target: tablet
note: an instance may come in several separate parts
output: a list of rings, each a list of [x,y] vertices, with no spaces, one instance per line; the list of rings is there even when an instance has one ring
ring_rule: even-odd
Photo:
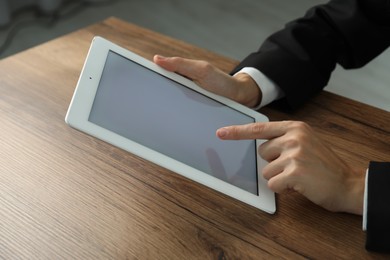
[[[92,42],[65,119],[70,126],[159,165],[206,186],[271,214],[276,210],[274,193],[267,187],[267,182],[262,176],[261,171],[266,163],[257,155],[257,148],[263,142],[259,140],[222,141],[216,135],[216,131],[219,127],[269,121],[267,117],[235,102],[209,92],[203,89],[190,80],[175,73],[169,72],[150,61],[135,54],[100,37],[95,37]]]

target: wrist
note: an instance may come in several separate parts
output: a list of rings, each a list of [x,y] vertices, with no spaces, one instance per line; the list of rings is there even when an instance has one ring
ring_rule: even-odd
[[[346,199],[345,204],[345,212],[352,213],[352,214],[361,215],[363,214],[364,200],[365,179],[365,175],[366,171],[363,169],[364,170],[359,169],[356,169],[352,170],[353,173],[347,182],[347,189],[345,199]]]
[[[262,94],[259,87],[252,77],[245,73],[238,73],[233,76],[239,85],[238,91],[236,95],[236,101],[246,106],[253,108],[253,107],[257,107],[260,103],[262,98]]]

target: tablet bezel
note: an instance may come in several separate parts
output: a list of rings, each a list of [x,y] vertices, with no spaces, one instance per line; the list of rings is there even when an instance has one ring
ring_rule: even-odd
[[[109,51],[112,51],[145,67],[204,95],[238,111],[253,118],[257,122],[264,122],[269,121],[267,117],[240,104],[228,99],[209,92],[200,87],[190,80],[175,73],[169,72],[148,60],[101,37],[94,37],[82,70],[74,93],[65,118],[66,123],[70,126],[141,157],[188,178],[236,199],[266,212],[272,214],[276,211],[275,198],[275,194],[268,188],[266,180],[262,177],[261,170],[266,163],[258,154],[256,154],[257,164],[258,196],[187,165],[144,146],[88,121],[91,110],[103,71]],[[262,140],[256,140],[256,149],[264,141]]]

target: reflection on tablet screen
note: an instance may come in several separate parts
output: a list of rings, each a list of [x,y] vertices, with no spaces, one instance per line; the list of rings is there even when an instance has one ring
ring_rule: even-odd
[[[142,66],[111,51],[110,50],[103,72],[89,118],[89,121],[149,148],[215,177],[254,194],[258,194],[257,180],[256,147],[255,141],[251,140],[235,141],[223,141],[217,138],[215,133],[218,128],[229,125],[253,123],[254,119],[205,96]]]

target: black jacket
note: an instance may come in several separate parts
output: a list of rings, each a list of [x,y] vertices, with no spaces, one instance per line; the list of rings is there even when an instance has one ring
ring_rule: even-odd
[[[328,4],[317,6],[309,10],[304,17],[288,23],[284,29],[272,35],[263,43],[258,51],[251,54],[240,63],[233,73],[244,67],[255,67],[271,79],[283,90],[286,95],[285,101],[293,108],[297,107],[324,88],[327,84],[332,73],[337,63],[347,69],[361,67],[383,52],[390,44],[390,0],[332,0]]]
[[[257,52],[251,54],[240,63],[232,74],[244,67],[255,67],[276,83],[285,93],[284,101],[293,108],[297,107],[320,91],[326,86],[337,63],[347,69],[362,67],[390,46],[390,0],[333,0],[326,4],[314,7],[308,11],[304,17],[288,23],[284,29],[272,35],[265,41]],[[390,253],[390,163],[376,163],[372,162],[369,167],[368,192],[367,235],[366,249]]]

